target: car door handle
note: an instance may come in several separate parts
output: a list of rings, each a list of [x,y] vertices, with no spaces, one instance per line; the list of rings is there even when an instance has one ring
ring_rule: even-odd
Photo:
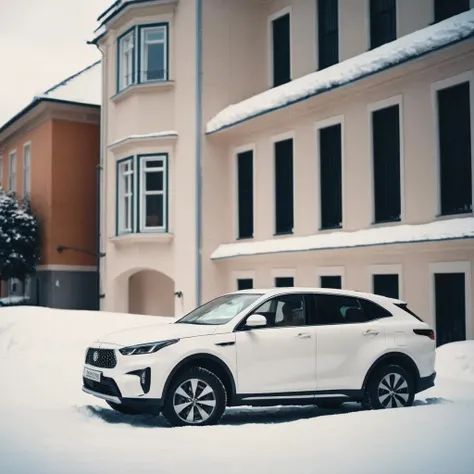
[[[296,337],[300,339],[304,339],[311,338],[311,334],[309,333],[298,333]]]
[[[379,334],[379,331],[372,329],[368,329],[363,332],[364,336],[374,336]]]

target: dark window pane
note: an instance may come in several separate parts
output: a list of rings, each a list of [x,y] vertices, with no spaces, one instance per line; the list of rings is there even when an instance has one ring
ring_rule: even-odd
[[[374,219],[376,223],[381,222],[385,222],[396,221],[400,219],[401,207],[400,159],[400,135],[399,106],[396,105],[372,112],[373,152],[374,199]]]
[[[318,66],[320,70],[339,62],[339,41],[338,8],[338,0],[318,0],[318,51],[319,55]]]
[[[439,145],[441,214],[445,215],[472,212],[472,187],[471,128],[469,83],[467,82],[442,90],[438,91],[438,111]]]
[[[466,11],[470,10],[470,0],[434,0],[434,21],[437,22],[442,21],[446,19]]]
[[[359,299],[360,304],[363,309],[368,321],[372,320],[385,318],[392,317],[392,314],[387,310],[381,306],[371,301],[363,299]]]
[[[252,289],[253,287],[253,279],[238,279],[237,282],[237,286],[238,290],[243,290]]]
[[[399,278],[398,274],[373,274],[373,293],[384,296],[397,299],[399,298]]]
[[[341,124],[336,125],[319,130],[320,162],[320,182],[321,228],[324,229],[341,227],[342,223],[342,149]]]
[[[370,0],[370,47],[373,49],[389,42],[394,41],[397,37],[396,8],[396,0]]]
[[[148,172],[146,173],[145,174],[145,181],[146,191],[162,191],[163,189],[163,172]]]
[[[291,69],[290,64],[291,60],[290,55],[290,14],[286,14],[272,22],[273,54],[273,86],[275,87],[291,81]]]
[[[239,238],[248,238],[253,237],[254,227],[254,208],[253,185],[253,151],[245,151],[237,156],[238,163],[238,234]]]
[[[275,280],[275,287],[294,287],[294,281],[293,277],[276,277]]]
[[[163,205],[164,199],[163,195],[153,195],[145,197],[145,227],[164,227],[164,218]]]
[[[293,140],[289,139],[275,143],[275,195],[276,233],[289,233],[293,232],[294,216],[293,165]]]
[[[163,160],[155,160],[151,161],[145,161],[145,167],[148,168],[161,168],[165,165],[164,164]]]
[[[465,277],[465,273],[443,273],[434,275],[435,283],[435,309],[436,331],[436,341],[438,346],[448,343],[465,340],[466,338],[466,306]]]
[[[321,276],[320,279],[320,284],[321,288],[341,289],[342,287],[342,281],[341,276]]]
[[[145,74],[146,80],[161,80],[165,78],[165,43],[155,43],[153,44],[148,44],[146,48],[147,61]]]
[[[317,324],[329,325],[334,324],[346,324],[366,322],[367,318],[364,311],[359,302],[356,298],[339,295],[332,295],[319,294],[315,295],[316,303],[316,318]]]

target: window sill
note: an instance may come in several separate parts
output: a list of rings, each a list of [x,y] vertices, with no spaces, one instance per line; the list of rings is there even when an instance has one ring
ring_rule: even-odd
[[[392,225],[396,225],[401,224],[401,218],[397,218],[399,219],[393,219],[384,221],[380,221],[372,222],[371,225],[373,227],[384,227]]]
[[[435,216],[436,220],[445,220],[461,218],[472,217],[474,216],[474,212],[472,211],[469,211],[465,212],[459,212],[451,214],[438,214]]]
[[[155,81],[131,85],[119,92],[114,95],[109,99],[116,103],[117,103],[125,99],[131,95],[137,93],[146,93],[160,91],[166,91],[171,89],[175,86],[175,81],[171,80],[167,80],[163,81]]]
[[[147,231],[149,232],[123,234],[109,238],[109,242],[119,246],[140,243],[151,243],[156,244],[161,243],[165,244],[170,243],[173,239],[174,235],[167,232],[153,232]]]
[[[237,241],[244,241],[253,240],[254,238],[253,234],[252,236],[241,237],[237,237],[236,240]]]
[[[294,233],[294,231],[286,231],[282,232],[277,232],[273,234],[274,237],[285,236],[293,235]]]
[[[335,225],[333,226],[321,227],[317,230],[320,232],[327,232],[331,231],[342,230],[343,228],[343,226],[341,225]]]

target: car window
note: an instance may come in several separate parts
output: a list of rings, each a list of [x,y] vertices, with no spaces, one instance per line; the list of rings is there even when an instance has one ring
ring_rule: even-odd
[[[365,299],[359,299],[362,307],[369,320],[386,318],[394,316],[388,310],[372,301]]]
[[[290,294],[286,295],[281,295],[265,302],[252,313],[255,314],[261,314],[267,318],[267,327],[282,327],[299,326],[307,324],[307,312],[305,304],[305,296],[301,294]]]
[[[315,295],[316,307],[316,316],[315,320],[316,324],[326,325],[339,324],[350,324],[367,322],[371,319],[370,315],[366,314],[358,299],[357,298],[340,295],[318,294]]]

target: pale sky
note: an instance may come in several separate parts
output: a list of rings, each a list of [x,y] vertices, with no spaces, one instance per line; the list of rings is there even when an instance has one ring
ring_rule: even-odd
[[[40,93],[102,57],[99,52],[93,45],[87,45],[86,41],[92,39],[94,29],[98,26],[96,19],[114,0],[0,0],[0,127],[31,101],[36,94]]]

